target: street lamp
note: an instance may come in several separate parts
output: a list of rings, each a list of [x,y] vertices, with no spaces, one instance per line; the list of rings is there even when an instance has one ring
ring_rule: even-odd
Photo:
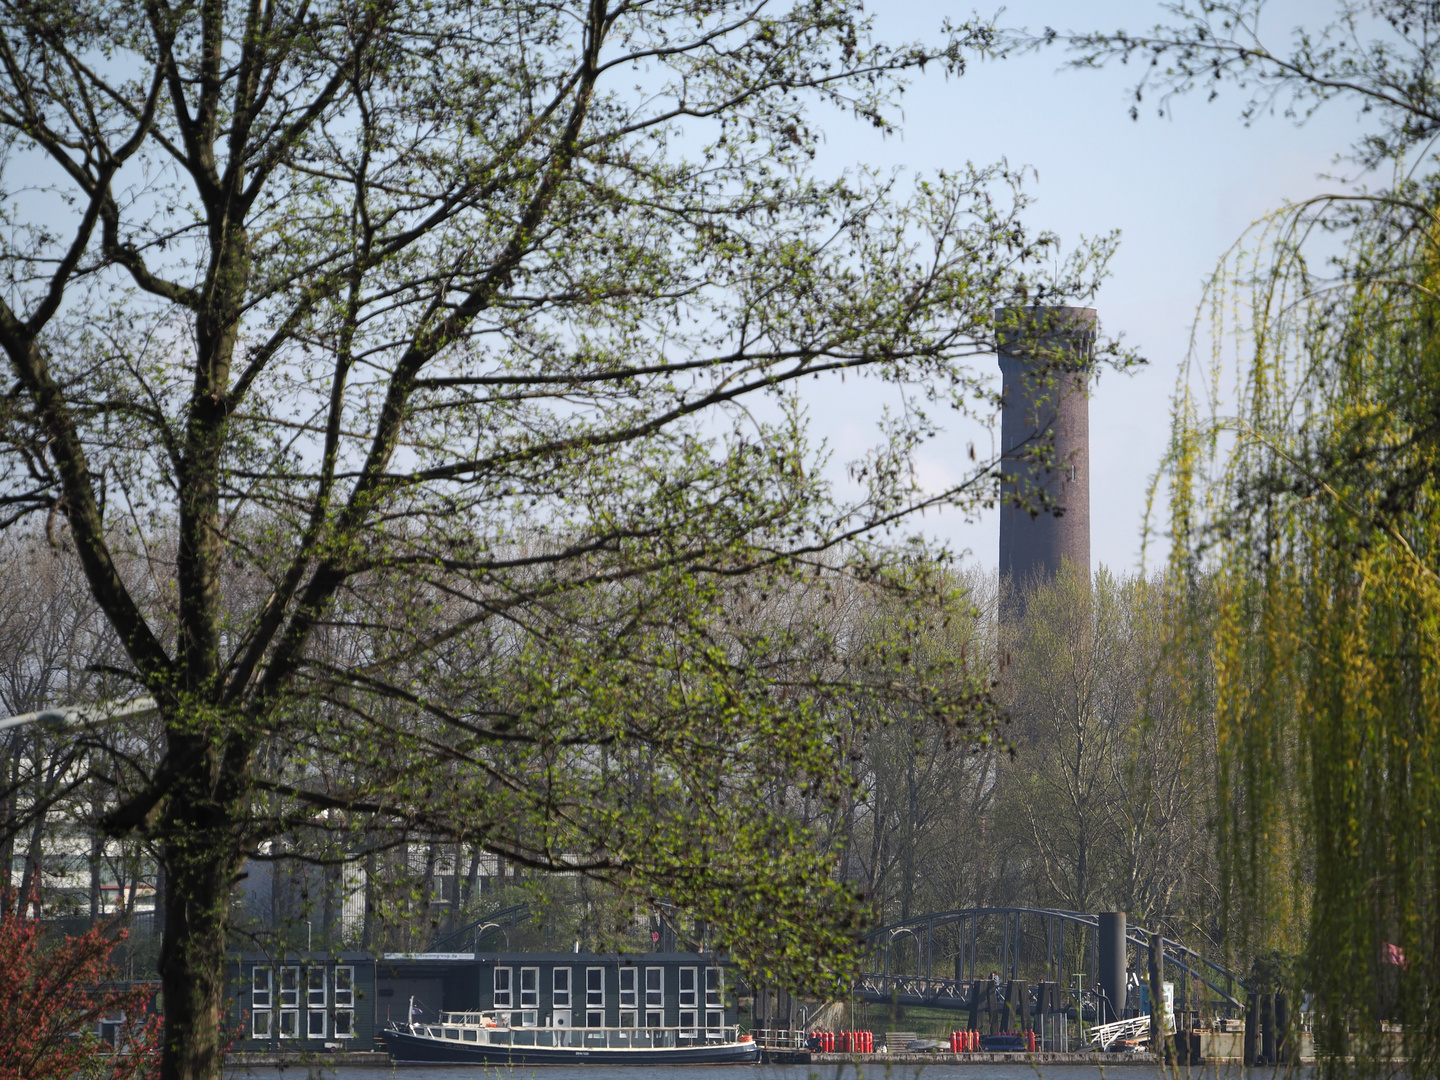
[[[142,715],[156,710],[157,706],[152,697],[138,697],[119,703],[103,703],[94,706],[68,707],[39,711],[11,716],[0,720],[0,731],[38,722],[57,727],[78,726],[108,722],[131,716]]]
[[[90,726],[111,722],[131,716],[143,715],[155,711],[157,707],[153,697],[137,697],[118,703],[102,703],[91,706],[69,706],[14,715],[0,719],[0,732],[4,732],[31,724],[38,723],[53,729]],[[16,743],[13,749],[17,760],[23,751],[20,744]],[[157,890],[157,912],[159,899]]]

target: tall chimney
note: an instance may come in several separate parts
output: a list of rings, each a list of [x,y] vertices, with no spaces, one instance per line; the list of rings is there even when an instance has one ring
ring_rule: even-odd
[[[1003,378],[1001,429],[1002,471],[999,568],[1001,579],[1023,596],[1024,591],[1054,577],[1066,559],[1088,574],[1090,565],[1088,422],[1088,381],[1096,330],[1096,309],[1071,307],[1022,307],[996,310],[998,356]]]

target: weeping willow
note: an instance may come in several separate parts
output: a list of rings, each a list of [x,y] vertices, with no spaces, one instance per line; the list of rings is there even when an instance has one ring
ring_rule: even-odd
[[[1404,1057],[1413,1076],[1440,1076],[1440,536],[1440,235],[1435,199],[1393,197],[1318,201],[1288,209],[1256,227],[1213,282],[1201,320],[1211,350],[1192,360],[1177,395],[1168,480],[1173,570],[1208,607],[1187,622],[1206,626],[1218,747],[1217,833],[1226,890],[1225,930],[1233,960],[1260,980],[1289,982],[1313,1020],[1317,1050],[1328,1075],[1378,1075]]]

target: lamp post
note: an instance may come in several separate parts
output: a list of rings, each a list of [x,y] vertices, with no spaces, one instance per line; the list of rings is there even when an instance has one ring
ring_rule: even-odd
[[[36,723],[55,729],[92,726],[155,711],[156,703],[151,697],[138,697],[121,702],[104,702],[91,706],[68,706],[14,715],[0,719],[0,733]],[[157,914],[163,916],[160,907],[162,900],[158,879],[163,870],[157,866],[157,883],[155,909]],[[21,751],[18,742],[14,748],[17,759]],[[0,910],[3,910],[4,898],[0,898]],[[0,825],[9,825],[8,820]]]

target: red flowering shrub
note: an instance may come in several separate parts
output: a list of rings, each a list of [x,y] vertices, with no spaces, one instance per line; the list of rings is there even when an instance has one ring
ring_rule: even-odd
[[[109,959],[117,940],[98,927],[57,944],[43,940],[40,923],[25,916],[19,904],[9,903],[0,919],[0,1080],[151,1080],[159,1074],[159,1019],[146,1017],[147,990],[106,988],[105,983],[116,975]],[[113,1047],[99,1039],[100,1020],[122,1018]]]

